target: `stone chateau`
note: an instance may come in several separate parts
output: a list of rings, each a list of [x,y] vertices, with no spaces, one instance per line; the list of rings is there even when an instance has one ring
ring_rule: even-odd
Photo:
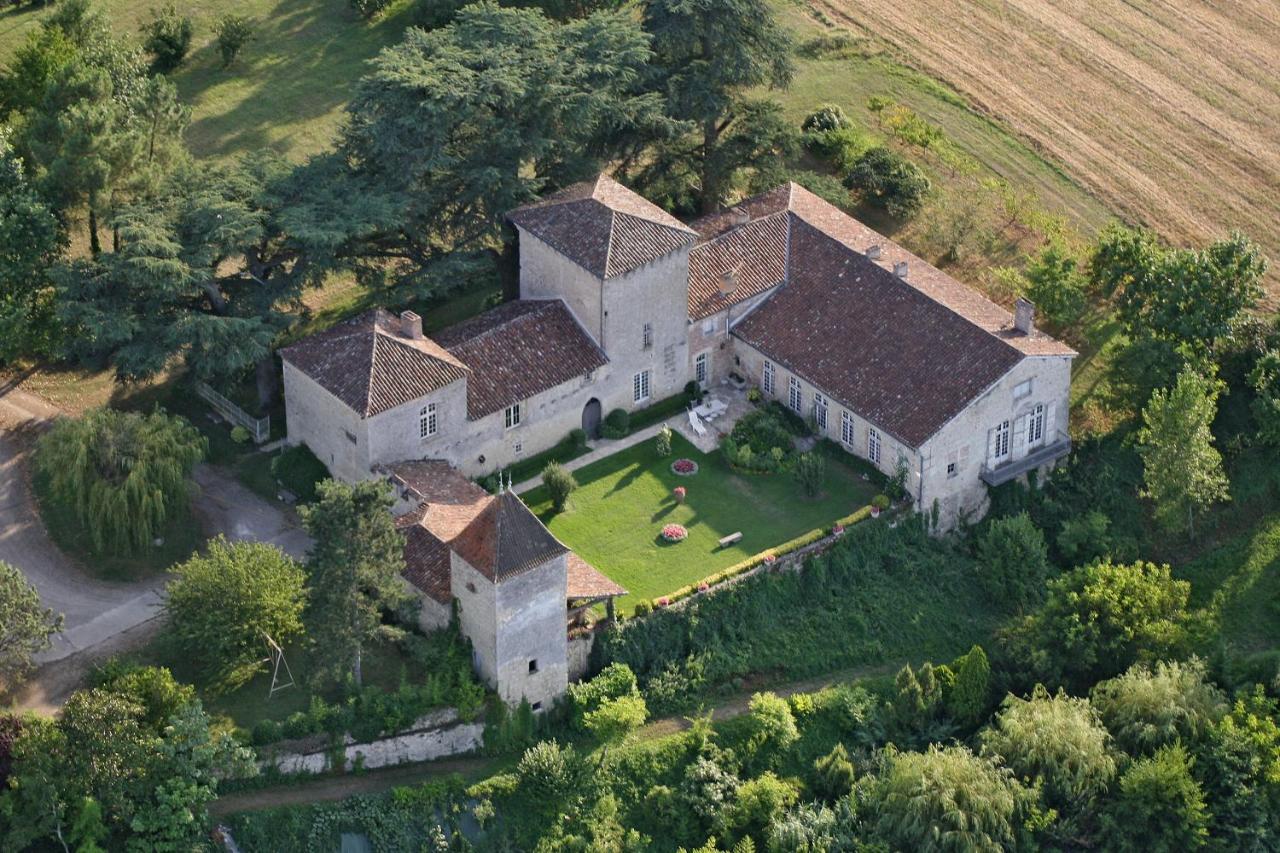
[[[509,701],[547,702],[564,691],[568,677],[565,609],[625,593],[557,541],[513,493],[489,495],[471,481],[559,443],[575,427],[594,435],[611,409],[636,410],[681,391],[691,379],[705,386],[745,381],[815,423],[822,434],[889,474],[901,473],[917,508],[937,511],[943,530],[986,511],[986,488],[1052,465],[1071,447],[1066,432],[1072,349],[1034,327],[1034,306],[1020,300],[1013,315],[806,190],[791,183],[687,225],[604,175],[509,213],[519,236],[520,298],[427,338],[418,315],[372,311],[294,344],[283,351],[289,442],[303,442],[343,480],[388,477],[401,497],[399,525],[406,533],[406,579],[422,596],[424,628],[444,624],[456,599],[462,628],[474,645],[477,669]]]

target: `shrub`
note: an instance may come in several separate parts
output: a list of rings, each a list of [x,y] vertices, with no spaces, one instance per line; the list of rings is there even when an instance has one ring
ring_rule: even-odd
[[[194,26],[190,17],[180,16],[173,3],[169,3],[158,9],[152,9],[150,19],[142,25],[141,30],[143,34],[143,49],[153,56],[152,67],[154,71],[165,73],[179,67],[187,54],[193,37]]]
[[[1003,605],[1020,611],[1043,600],[1049,570],[1048,553],[1043,535],[1031,520],[1026,512],[1016,515],[991,521],[977,540],[976,555],[981,564],[979,579],[989,596]]]
[[[731,463],[745,470],[761,472],[771,472],[786,469],[794,455],[794,436],[804,429],[802,421],[798,428],[781,414],[782,407],[772,405],[750,413],[738,421],[729,435],[722,440],[721,449]]]
[[[577,483],[571,472],[567,471],[559,462],[551,462],[544,469],[542,473],[543,482],[546,487],[551,500],[554,511],[558,513],[563,511],[570,495],[577,487]]]
[[[802,131],[809,132],[822,132],[852,127],[852,123],[840,105],[830,104],[824,104],[804,118],[801,127]]]
[[[254,19],[242,15],[228,14],[219,19],[215,27],[216,41],[224,69],[231,65],[246,45],[257,38],[256,29],[258,24]]]
[[[803,138],[804,145],[815,156],[827,162],[841,174],[847,174],[856,167],[861,157],[876,145],[875,138],[859,128],[849,127],[818,132],[806,133]],[[848,188],[841,184],[842,189],[847,196]]]
[[[248,429],[241,425],[237,425],[231,430],[230,435],[231,440],[238,444],[244,444],[250,441],[252,436]]]
[[[890,506],[891,502],[888,496],[884,494],[876,494],[871,501],[871,505],[875,510],[884,511]]]
[[[1137,664],[1122,675],[1095,685],[1091,693],[1091,700],[1120,747],[1132,755],[1149,754],[1161,747],[1180,741],[1189,745],[1202,741],[1208,730],[1228,711],[1222,692],[1207,681],[1204,663],[1194,658],[1187,663],[1159,662],[1153,670]]]
[[[1070,517],[1064,521],[1056,541],[1058,550],[1069,564],[1076,565],[1087,563],[1108,555],[1111,549],[1111,542],[1108,532],[1110,520],[1104,513],[1098,510],[1090,510],[1082,515]]]
[[[976,725],[985,719],[991,706],[991,669],[987,656],[981,646],[975,645],[963,656],[955,660],[950,668],[955,674],[955,684],[944,692],[944,702],[947,711],[957,723],[966,726]]]
[[[1024,274],[1028,283],[1026,291],[1027,298],[1034,302],[1039,312],[1056,328],[1064,330],[1072,328],[1078,324],[1087,306],[1086,277],[1077,267],[1077,261],[1066,253],[1064,249],[1055,243],[1051,243],[1027,267]]]
[[[867,151],[859,158],[845,180],[846,186],[860,193],[865,200],[882,208],[896,218],[909,218],[919,211],[931,189],[931,181],[918,166],[895,152],[883,146],[878,146]]]
[[[672,451],[672,431],[669,426],[664,425],[659,432],[656,438],[656,450],[659,456],[664,457],[671,455]]]
[[[349,0],[350,8],[366,20],[370,20],[380,15],[390,4],[391,0]]]
[[[587,432],[580,428],[575,428],[568,433],[567,442],[572,447],[580,449],[586,447],[588,440]]]
[[[748,390],[747,395],[748,402],[756,404],[762,401],[763,395],[759,388],[752,388]]]
[[[294,494],[300,503],[310,503],[316,500],[316,486],[330,476],[327,468],[304,443],[283,449],[271,462],[271,473],[283,488]]]
[[[619,439],[625,437],[630,431],[630,416],[625,410],[618,408],[609,412],[601,429],[601,434],[607,439]]]
[[[827,802],[834,802],[846,796],[852,791],[856,777],[855,768],[843,743],[838,742],[830,753],[817,759],[814,764],[814,778],[811,786],[815,795],[820,799]]]
[[[1120,777],[1118,788],[1102,820],[1101,848],[1120,852],[1193,850],[1204,846],[1210,817],[1201,788],[1191,773],[1192,761],[1180,743],[1160,750],[1154,757],[1137,760]]]
[[[821,492],[826,472],[826,460],[820,453],[808,452],[799,455],[796,461],[794,469],[794,476],[806,495],[813,497]]]
[[[639,691],[636,678],[630,667],[622,663],[613,663],[606,667],[593,678],[588,681],[571,684],[567,690],[571,706],[571,724],[575,729],[584,730],[586,715],[600,707],[605,701],[628,696],[639,696]]]

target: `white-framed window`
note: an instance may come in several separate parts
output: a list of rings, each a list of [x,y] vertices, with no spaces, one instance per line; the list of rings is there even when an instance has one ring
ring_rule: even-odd
[[[694,379],[701,386],[706,386],[708,378],[708,353],[702,352],[697,355],[695,359],[695,374]]]
[[[1016,385],[1013,394],[1015,400],[1021,399],[1032,394],[1032,380],[1028,379]]]
[[[788,400],[789,408],[798,414],[802,412],[803,407],[802,394],[800,383],[796,376],[789,377],[788,388],[789,395]]]
[[[522,455],[523,451],[523,445],[522,440],[515,440],[513,447],[514,454],[518,456]]]
[[[638,403],[649,399],[651,392],[651,371],[646,370],[635,374],[633,378],[633,401]]]
[[[1009,457],[1010,441],[1010,421],[1006,420],[998,424],[994,431],[992,450],[992,456],[993,460],[1000,460]]]
[[[820,431],[825,432],[827,428],[827,411],[828,407],[826,397],[818,392],[814,392],[814,417],[816,424]]]
[[[517,403],[506,408],[504,417],[505,421],[505,428],[510,429],[518,426],[521,422],[521,403]]]
[[[851,448],[855,445],[855,438],[854,421],[852,415],[847,411],[842,411],[841,424],[841,440],[844,445]]]
[[[702,332],[704,335],[708,335],[716,333],[719,325],[717,317],[712,317],[703,321],[702,328]]]
[[[420,439],[425,439],[435,435],[438,428],[437,403],[429,403],[420,410],[419,427]]]
[[[771,361],[766,360],[763,365],[762,384],[762,390],[764,394],[772,396],[774,389],[774,366]]]
[[[1033,409],[1029,417],[1028,425],[1027,440],[1029,446],[1036,446],[1043,442],[1044,438],[1045,418],[1045,408],[1043,404],[1037,404]]]
[[[867,451],[867,455],[869,460],[873,463],[879,465],[881,457],[881,437],[878,431],[873,427],[868,426]]]
[[[652,323],[645,323],[643,326],[643,349],[650,349],[653,345],[653,328]]]
[[[957,476],[957,462],[949,462],[946,469],[947,477],[950,478]]]

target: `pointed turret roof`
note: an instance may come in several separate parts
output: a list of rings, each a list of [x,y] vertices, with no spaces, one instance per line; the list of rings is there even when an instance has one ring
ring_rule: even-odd
[[[505,490],[490,501],[485,507],[451,543],[453,550],[469,564],[495,583],[520,574],[568,552],[567,548],[555,538],[515,493]]]

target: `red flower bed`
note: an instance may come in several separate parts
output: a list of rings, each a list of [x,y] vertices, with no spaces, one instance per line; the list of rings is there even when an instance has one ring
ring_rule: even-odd
[[[688,532],[684,526],[677,524],[668,524],[663,527],[661,535],[663,539],[669,542],[680,542],[687,538]]]
[[[672,463],[671,470],[678,475],[687,476],[697,473],[698,469],[697,463],[690,459],[685,458],[681,458]]]

